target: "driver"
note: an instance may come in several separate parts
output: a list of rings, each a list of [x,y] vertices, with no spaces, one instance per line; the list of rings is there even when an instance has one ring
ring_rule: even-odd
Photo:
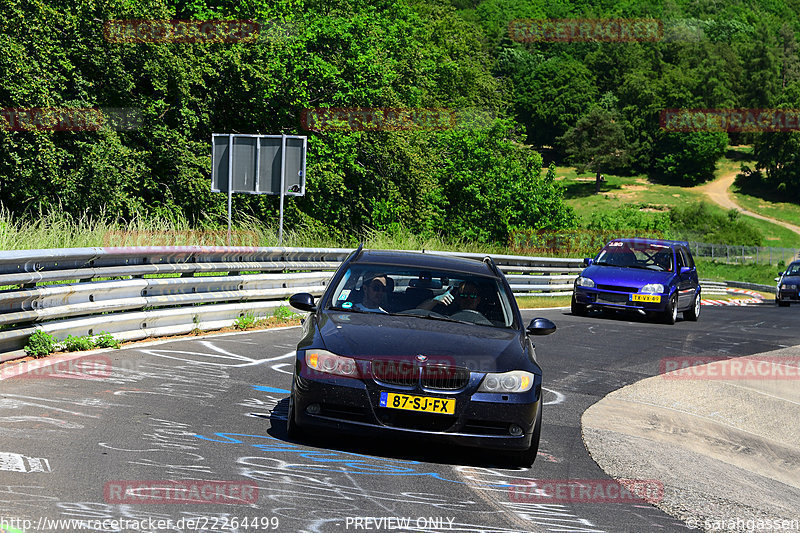
[[[437,307],[446,309],[448,315],[452,315],[461,311],[472,311],[480,313],[477,309],[482,299],[478,286],[474,283],[469,281],[464,281],[459,285],[454,294],[452,290],[424,302],[418,306],[420,309],[435,310]]]

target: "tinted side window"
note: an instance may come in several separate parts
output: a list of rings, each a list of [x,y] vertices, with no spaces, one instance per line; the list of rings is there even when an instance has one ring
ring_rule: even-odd
[[[694,263],[693,258],[689,250],[684,248],[680,249],[682,255],[684,256],[684,264],[688,267],[693,268],[695,267]]]
[[[677,264],[678,268],[679,269],[685,266],[686,266],[685,258],[683,252],[684,251],[680,248],[679,247],[676,251]]]

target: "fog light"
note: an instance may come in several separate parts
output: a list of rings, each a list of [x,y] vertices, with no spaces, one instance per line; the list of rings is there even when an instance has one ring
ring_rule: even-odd
[[[515,424],[511,424],[509,428],[509,432],[511,436],[517,437],[523,435],[523,431],[521,427]]]
[[[306,407],[306,411],[308,414],[315,415],[319,414],[321,410],[321,406],[319,404],[313,403],[315,404],[311,404]]]

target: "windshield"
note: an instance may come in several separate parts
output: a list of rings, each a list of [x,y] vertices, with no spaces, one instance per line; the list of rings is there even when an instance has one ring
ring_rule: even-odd
[[[674,271],[673,251],[669,246],[642,242],[611,241],[600,253],[594,264],[633,268],[637,268],[670,272]]]
[[[505,328],[516,327],[511,302],[500,280],[491,277],[407,267],[376,265],[352,265],[345,273],[335,290],[328,308],[343,311],[413,316],[425,319],[444,320]]]
[[[786,276],[796,276],[800,275],[800,263],[792,263],[794,264],[790,264],[785,273]]]

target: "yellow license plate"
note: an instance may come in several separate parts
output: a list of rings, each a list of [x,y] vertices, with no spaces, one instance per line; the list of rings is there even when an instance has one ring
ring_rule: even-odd
[[[455,399],[449,399],[426,397],[384,392],[380,393],[380,406],[383,407],[399,409],[422,412],[427,412],[452,415],[455,414]]]
[[[631,301],[645,302],[650,303],[661,303],[661,295],[639,294],[631,294]]]

